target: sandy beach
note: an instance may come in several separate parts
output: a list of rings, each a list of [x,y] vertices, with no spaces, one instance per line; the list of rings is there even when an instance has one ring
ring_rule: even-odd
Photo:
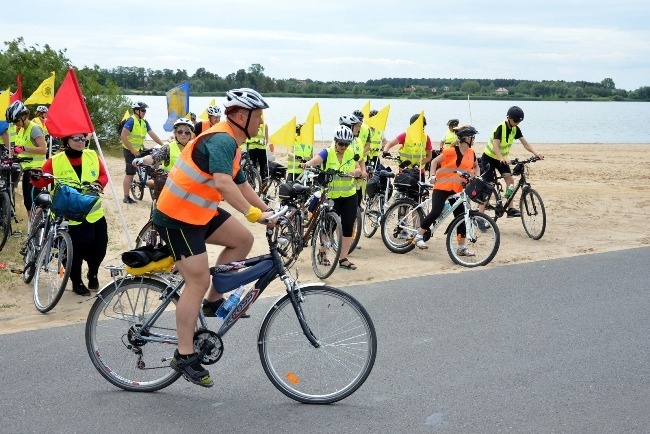
[[[547,212],[547,226],[545,236],[537,242],[525,235],[520,218],[497,220],[501,233],[501,246],[495,258],[487,267],[497,267],[508,264],[574,256],[650,245],[650,226],[645,222],[650,213],[650,171],[645,164],[630,166],[628,158],[614,158],[620,155],[644,156],[650,148],[649,144],[622,145],[584,144],[533,144],[546,159],[531,165],[528,179],[544,200]],[[455,265],[446,253],[443,234],[435,232],[426,251],[415,250],[402,256],[389,252],[382,242],[380,233],[371,238],[361,237],[360,248],[349,257],[359,268],[355,271],[337,269],[326,283],[336,286],[384,281],[423,275],[431,275],[431,288],[435,290],[435,275],[441,273],[471,273],[470,269]],[[0,334],[84,322],[94,298],[81,297],[71,292],[71,283],[59,304],[48,314],[41,314],[35,309],[32,299],[32,285],[24,284],[19,275],[10,274],[8,270],[22,265],[2,252],[0,258],[7,266],[2,275],[0,293]],[[123,205],[121,187],[124,161],[117,158],[108,158],[107,163],[118,199],[117,204],[107,186],[104,195],[104,205],[109,225],[109,250],[104,264],[120,264],[120,254],[129,248],[117,206],[121,208],[129,235],[133,239],[147,220],[151,203],[147,192],[144,200],[134,205]],[[262,226],[249,223],[236,211],[233,215],[251,229],[258,240],[250,255],[263,254],[266,248]],[[295,268],[299,269],[301,281],[318,281],[311,268],[309,251],[303,251]],[[285,291],[276,280],[264,296],[276,296]],[[511,152],[511,158],[530,155],[517,142]],[[100,285],[108,284],[111,278],[106,270],[102,270]],[[275,149],[278,162],[285,161],[284,149]],[[218,248],[209,247],[210,257],[216,259]],[[485,143],[478,143],[476,149],[479,156]],[[13,238],[8,243],[20,244],[23,239]],[[22,196],[16,199],[21,205]]]

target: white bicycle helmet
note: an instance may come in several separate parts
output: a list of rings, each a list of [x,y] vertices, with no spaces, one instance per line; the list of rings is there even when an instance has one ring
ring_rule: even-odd
[[[37,112],[46,113],[48,112],[48,108],[46,106],[40,105],[39,105],[36,110]]]
[[[186,118],[180,118],[176,120],[173,125],[173,129],[176,130],[177,127],[181,125],[185,125],[189,127],[192,131],[194,128],[194,126],[191,120]]]
[[[133,103],[132,102],[131,108],[135,110],[136,109],[146,109],[149,107],[146,103],[138,101]]]
[[[339,125],[344,125],[352,129],[353,126],[362,123],[360,119],[354,115],[341,115],[339,119]]]
[[[222,115],[222,111],[221,110],[218,106],[214,105],[209,105],[206,111],[208,115],[211,116],[220,116]]]
[[[28,109],[25,106],[21,101],[15,101],[7,107],[5,115],[6,115],[6,121],[11,123],[15,123],[22,114],[28,113]]]
[[[344,125],[340,125],[335,133],[334,139],[336,142],[340,142],[350,144],[354,139],[353,132],[348,126]]]
[[[242,88],[238,89],[234,89],[226,92],[226,101],[224,105],[227,109],[234,107],[240,107],[251,110],[269,108],[269,106],[260,94],[255,90],[248,88]]]

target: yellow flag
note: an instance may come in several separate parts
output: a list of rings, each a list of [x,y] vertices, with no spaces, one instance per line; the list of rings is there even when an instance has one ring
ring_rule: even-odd
[[[314,144],[314,117],[309,117],[306,122],[302,125],[300,134],[298,138],[299,142],[302,144],[313,146]]]
[[[421,143],[422,139],[423,131],[423,127],[424,111],[422,111],[416,121],[407,128],[406,132],[405,143]]]
[[[370,106],[370,100],[368,100],[366,104],[361,108],[361,112],[363,113],[364,117],[364,119],[368,119],[369,118]]]
[[[197,119],[204,120],[204,121],[208,120],[207,107],[206,108],[197,118]],[[208,105],[208,106],[215,105],[215,99],[213,98]]]
[[[269,138],[269,142],[277,146],[293,146],[295,141],[296,119],[294,116],[291,120],[281,127],[273,134]]]
[[[32,95],[26,100],[24,102],[25,105],[32,104],[51,104],[53,100],[54,96],[55,72],[52,72],[50,77],[44,80]]]
[[[6,88],[8,89],[0,94],[0,120],[5,121],[6,121],[6,110],[8,107],[10,103],[10,97],[11,95],[10,88]]]
[[[307,117],[307,122],[311,119],[313,119],[313,124],[321,124],[321,121],[319,107],[318,103],[315,103],[310,110],[310,111]]]
[[[374,116],[367,118],[365,122],[368,126],[372,127],[380,131],[385,131],[386,126],[387,124],[387,120],[390,109],[390,105],[388,105],[383,108]]]
[[[124,114],[121,120],[123,121],[127,119],[131,116],[130,111],[127,109]]]

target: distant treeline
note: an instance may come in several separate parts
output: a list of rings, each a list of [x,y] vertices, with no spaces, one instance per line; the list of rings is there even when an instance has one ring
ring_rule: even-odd
[[[633,91],[617,89],[612,78],[606,78],[598,83],[582,81],[573,82],[559,81],[537,81],[504,79],[386,78],[361,82],[325,82],[308,79],[275,79],[264,74],[264,66],[254,63],[246,70],[240,69],[223,77],[201,68],[191,75],[185,70],[178,69],[174,71],[170,69],[155,70],[138,67],[119,67],[111,69],[98,69],[99,78],[114,82],[127,93],[162,94],[171,88],[185,81],[190,81],[192,95],[212,95],[237,87],[252,87],[269,96],[319,97],[446,99],[462,99],[470,95],[475,99],[560,100],[650,100],[650,87],[642,87]]]

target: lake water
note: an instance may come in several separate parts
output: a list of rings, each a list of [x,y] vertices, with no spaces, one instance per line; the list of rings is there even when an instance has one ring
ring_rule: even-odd
[[[573,102],[521,101],[413,100],[394,99],[378,100],[371,99],[371,109],[379,110],[390,103],[390,113],[385,135],[389,140],[405,130],[412,115],[424,110],[427,123],[426,131],[436,143],[444,136],[447,119],[458,118],[463,123],[470,123],[478,129],[477,141],[485,142],[498,123],[504,120],[508,108],[512,105],[519,105],[525,112],[525,119],[520,125],[525,136],[532,143],[650,143],[650,102]],[[304,121],[314,103],[319,103],[322,125],[316,125],[316,140],[331,140],[338,123],[339,116],[361,108],[368,99],[265,98],[271,107],[264,114],[271,134],[296,115],[298,123]],[[126,96],[133,100],[142,101],[150,106],[146,118],[155,132],[161,137],[167,136],[162,127],[167,118],[166,98],[162,96]],[[190,97],[190,110],[198,114],[204,111],[212,97]]]

